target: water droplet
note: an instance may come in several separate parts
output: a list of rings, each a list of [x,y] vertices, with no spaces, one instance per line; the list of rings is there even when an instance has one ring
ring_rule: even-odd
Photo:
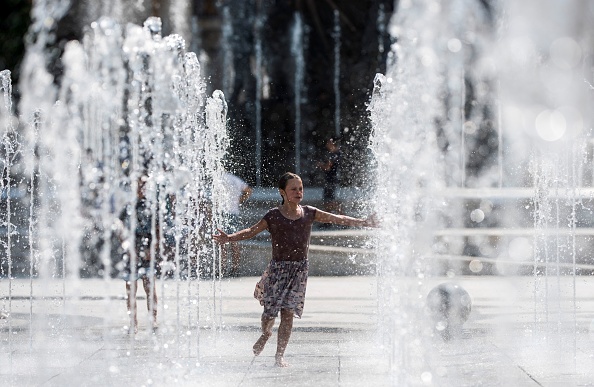
[[[535,124],[536,133],[544,140],[552,142],[561,139],[565,133],[567,128],[567,123],[563,114],[557,110],[551,110],[545,109],[536,117]]]
[[[483,221],[485,217],[485,216],[484,212],[480,209],[476,209],[471,212],[470,217],[473,222],[479,223]]]
[[[456,38],[453,38],[449,40],[447,44],[448,49],[452,52],[455,53],[460,51],[462,47],[462,44],[460,40]]]
[[[473,259],[475,260],[470,261],[469,265],[469,269],[474,273],[478,273],[483,270],[483,265],[481,261],[477,259]]]
[[[426,371],[421,374],[421,379],[423,383],[427,385],[431,384],[432,380],[432,376],[431,372]]]
[[[575,67],[580,63],[582,56],[582,50],[579,44],[573,39],[569,37],[564,37],[554,40],[550,47],[550,57],[552,62],[561,69],[567,70]]]

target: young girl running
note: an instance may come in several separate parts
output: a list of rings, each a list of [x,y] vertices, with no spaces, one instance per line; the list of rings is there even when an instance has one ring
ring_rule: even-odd
[[[219,233],[212,237],[221,244],[249,239],[265,230],[270,231],[272,242],[272,258],[256,288],[254,296],[259,300],[264,309],[261,319],[262,334],[253,346],[253,352],[256,356],[260,354],[271,335],[275,320],[280,311],[281,319],[279,327],[275,363],[278,367],[288,367],[284,355],[292,330],[294,316],[301,318],[303,309],[308,275],[308,252],[311,230],[313,222],[329,223],[350,226],[377,227],[377,222],[374,216],[363,219],[329,213],[310,206],[300,204],[303,198],[303,182],[297,174],[286,172],[279,180],[278,189],[283,200],[281,205],[268,211],[260,221],[251,227],[229,234],[219,229]]]

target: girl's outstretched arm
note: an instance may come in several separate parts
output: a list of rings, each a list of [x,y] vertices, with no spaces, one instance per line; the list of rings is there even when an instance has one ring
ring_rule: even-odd
[[[219,234],[214,234],[213,238],[216,242],[220,244],[224,244],[230,242],[235,242],[252,238],[253,237],[268,228],[267,223],[263,218],[257,223],[255,225],[232,234],[227,234],[220,229],[216,229],[219,231]]]
[[[349,226],[374,227],[379,227],[379,223],[375,214],[370,215],[366,218],[357,218],[351,217],[344,215],[337,215],[317,209],[315,216],[315,221],[326,223],[330,223]]]

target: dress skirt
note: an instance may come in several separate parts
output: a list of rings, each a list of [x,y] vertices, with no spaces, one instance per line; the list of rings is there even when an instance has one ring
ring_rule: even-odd
[[[254,296],[264,308],[263,316],[270,318],[277,317],[280,309],[288,309],[293,311],[295,317],[301,318],[303,310],[308,276],[308,260],[294,261],[281,261],[271,260],[264,272],[260,280],[256,285]]]

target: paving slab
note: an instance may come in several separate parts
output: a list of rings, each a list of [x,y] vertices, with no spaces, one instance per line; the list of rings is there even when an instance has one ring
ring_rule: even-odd
[[[145,386],[303,386],[313,382],[318,386],[427,386],[594,386],[594,301],[591,297],[594,279],[587,277],[564,277],[543,282],[542,278],[479,276],[448,278],[426,278],[418,283],[418,294],[426,294],[437,284],[454,281],[467,290],[472,299],[472,312],[458,334],[446,341],[434,334],[423,337],[406,337],[414,351],[422,352],[423,365],[413,365],[415,360],[396,363],[391,356],[402,344],[386,337],[392,327],[382,326],[387,311],[379,307],[377,278],[373,276],[310,277],[303,319],[296,320],[286,356],[292,367],[281,369],[274,366],[275,334],[259,357],[253,358],[251,347],[257,338],[261,308],[252,296],[257,277],[191,281],[158,280],[157,285],[159,300],[159,330],[154,335],[150,329],[143,291],[139,289],[139,333],[128,334],[124,282],[97,279],[49,280],[0,279],[0,308],[10,312],[8,318],[0,319],[0,378],[2,386]],[[428,321],[412,321],[422,326]],[[9,284],[11,299],[7,298]]]

